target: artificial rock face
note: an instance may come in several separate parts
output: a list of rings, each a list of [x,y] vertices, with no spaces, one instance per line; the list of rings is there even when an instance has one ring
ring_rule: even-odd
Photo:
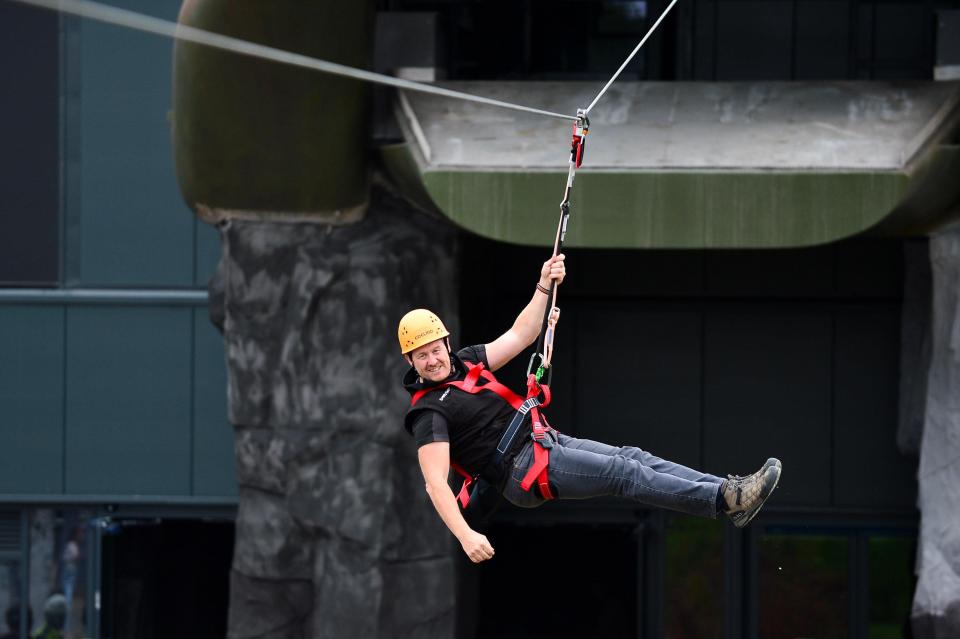
[[[409,400],[399,381],[406,368],[396,341],[396,323],[408,309],[428,306],[456,328],[455,234],[448,224],[415,211],[403,201],[376,189],[366,215],[360,222],[339,226],[311,223],[232,221],[222,227],[223,256],[211,287],[211,317],[224,333],[229,378],[228,411],[235,433],[240,498],[231,585],[229,638],[449,637],[453,634],[454,582],[451,540],[425,494],[412,440],[402,428],[402,417]]]
[[[927,385],[924,426],[920,447],[919,488],[919,505],[921,512],[921,527],[917,561],[918,580],[912,610],[913,630],[916,637],[939,639],[960,637],[960,506],[960,401],[960,228],[930,237],[930,259],[932,270],[932,289],[931,360]]]

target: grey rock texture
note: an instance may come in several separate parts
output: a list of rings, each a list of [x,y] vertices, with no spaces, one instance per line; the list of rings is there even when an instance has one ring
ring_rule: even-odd
[[[454,568],[450,538],[426,497],[412,440],[402,429],[402,415],[409,399],[398,382],[405,368],[395,338],[397,321],[407,310],[421,305],[432,308],[456,327],[456,235],[448,222],[428,217],[381,189],[375,190],[365,219],[351,225],[232,221],[222,228],[223,257],[211,286],[211,319],[224,333],[228,371],[228,412],[235,429],[237,471],[240,488],[229,618],[230,638],[451,637],[454,625]]]
[[[932,355],[927,386],[926,412],[920,449],[919,482],[919,504],[921,512],[921,526],[917,562],[918,579],[911,616],[915,636],[935,639],[960,638],[960,227],[930,238],[930,260],[932,268],[933,295],[931,335]]]

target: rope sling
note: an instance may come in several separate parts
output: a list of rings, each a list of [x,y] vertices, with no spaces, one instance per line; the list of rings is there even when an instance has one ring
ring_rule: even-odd
[[[530,414],[530,435],[533,441],[533,462],[521,482],[521,489],[529,491],[535,482],[542,498],[549,500],[556,498],[549,484],[549,451],[553,444],[547,433],[552,430],[541,409],[550,404],[551,394],[549,385],[552,374],[551,364],[554,338],[560,310],[556,305],[558,290],[557,282],[552,279],[537,345],[528,365],[526,380],[527,395],[522,398],[498,381],[481,363],[473,364],[466,362],[467,374],[463,380],[448,381],[419,391],[411,397],[411,407],[416,405],[424,395],[450,386],[467,393],[493,392],[513,407],[516,412],[502,435],[488,464],[499,467],[525,422],[526,416]],[[585,148],[585,140],[589,130],[589,120],[581,109],[573,128],[566,186],[560,208],[561,212],[553,249],[553,258],[562,250],[570,213],[570,201],[576,170],[582,164]],[[474,494],[484,488],[477,474],[471,474],[454,462],[450,465],[464,480],[457,497],[462,509],[467,510]]]

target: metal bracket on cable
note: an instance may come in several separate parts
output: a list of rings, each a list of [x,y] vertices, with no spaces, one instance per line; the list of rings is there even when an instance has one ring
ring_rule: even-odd
[[[578,109],[576,119],[573,126],[573,133],[571,149],[571,162],[576,169],[581,166],[585,150],[586,138],[589,132],[590,123],[588,118],[584,109]]]
[[[569,203],[576,169],[582,165],[590,123],[587,115],[643,46],[678,0],[672,0],[657,20],[619,68],[585,109],[578,109],[576,117],[461,92],[383,75],[263,45],[87,0],[12,0],[23,4],[73,15],[105,23],[263,59],[363,81],[552,117],[574,121],[567,183],[561,207],[561,216],[554,247],[554,256],[560,253],[565,235],[570,211]],[[556,283],[552,282],[537,348],[532,357],[527,371],[529,376],[538,357],[540,361],[536,374],[538,383],[545,371],[549,371],[553,337],[559,310],[556,306]],[[549,335],[549,344],[543,343]]]
[[[587,107],[583,109],[578,109],[573,129],[570,158],[568,166],[568,177],[561,206],[561,216],[554,247],[553,256],[560,252],[565,237],[570,210],[570,200],[576,169],[580,167],[584,157],[586,138],[589,132],[590,123],[587,114],[597,103],[657,28],[678,0],[671,0],[671,2],[622,64]],[[559,310],[556,304],[556,282],[551,283],[549,299],[545,312],[536,351],[532,354],[527,371],[528,379],[534,368],[534,363],[539,359],[536,374],[538,384],[546,372],[548,381],[552,375],[551,360],[553,348],[553,342]]]

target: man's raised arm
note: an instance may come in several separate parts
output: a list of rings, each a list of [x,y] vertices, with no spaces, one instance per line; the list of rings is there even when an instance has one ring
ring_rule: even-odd
[[[560,254],[546,261],[541,270],[539,282],[531,300],[521,312],[510,329],[495,340],[486,345],[486,354],[489,367],[494,371],[505,365],[525,349],[535,342],[539,334],[543,317],[550,298],[548,291],[553,280],[560,284],[565,277],[564,255]]]

